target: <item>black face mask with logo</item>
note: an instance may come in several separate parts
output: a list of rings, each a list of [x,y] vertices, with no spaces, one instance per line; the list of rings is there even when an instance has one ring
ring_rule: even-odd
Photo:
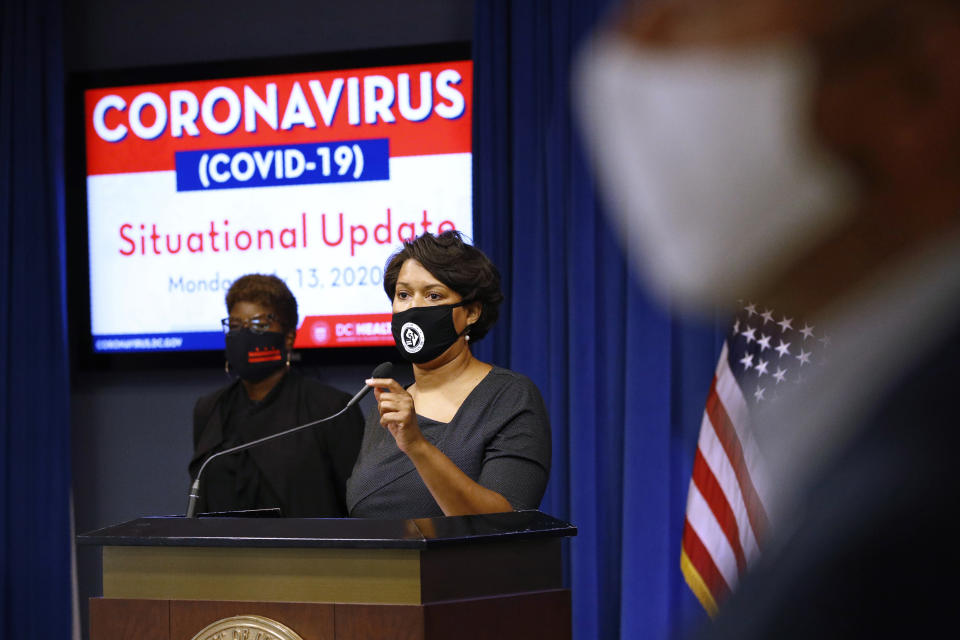
[[[286,336],[279,332],[271,332],[255,333],[246,327],[228,332],[225,337],[225,351],[230,370],[238,375],[241,379],[251,382],[257,382],[264,379],[285,365],[286,355]]]
[[[418,364],[428,362],[440,356],[451,346],[469,329],[469,325],[462,333],[457,333],[453,320],[453,308],[465,305],[467,300],[448,305],[426,306],[412,307],[392,315],[392,332],[398,349],[403,357],[409,361]]]

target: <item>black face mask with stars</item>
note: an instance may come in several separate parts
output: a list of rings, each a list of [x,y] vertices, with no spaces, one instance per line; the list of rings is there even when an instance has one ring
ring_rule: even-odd
[[[280,332],[268,332],[256,333],[246,327],[228,332],[225,338],[225,352],[229,370],[248,382],[259,382],[285,365],[286,357],[286,337]]]

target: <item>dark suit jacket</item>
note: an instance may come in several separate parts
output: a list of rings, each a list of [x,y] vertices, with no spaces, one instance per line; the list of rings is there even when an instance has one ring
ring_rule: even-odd
[[[960,332],[955,332],[924,360],[904,371],[895,385],[874,395],[874,410],[841,455],[807,486],[796,526],[773,538],[761,559],[722,606],[714,623],[704,628],[698,638],[750,640],[764,638],[924,638],[957,635],[956,607],[958,556],[958,526],[960,426],[954,401],[960,379]]]
[[[346,517],[345,485],[357,456],[363,433],[363,417],[356,406],[339,418],[249,449],[244,464],[253,464],[270,492],[278,498],[283,515],[291,517]],[[335,414],[345,406],[351,396],[291,370],[252,415],[235,426],[239,442],[248,442],[292,427]],[[198,399],[194,411],[194,454],[189,466],[190,474],[193,479],[206,457],[224,447],[225,404],[232,393],[244,393],[239,381]],[[207,503],[202,480],[198,511],[218,511],[222,506]],[[212,461],[204,472],[204,478],[217,471],[216,467],[230,455]],[[241,505],[249,509],[277,506],[270,504]]]

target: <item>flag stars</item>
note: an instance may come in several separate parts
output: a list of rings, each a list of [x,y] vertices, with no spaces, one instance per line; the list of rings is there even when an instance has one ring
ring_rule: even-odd
[[[775,349],[779,354],[780,358],[786,355],[790,355],[789,347],[791,343],[786,342],[781,339],[779,345]]]
[[[772,375],[776,380],[778,384],[785,381],[785,378],[787,371],[778,366],[776,371]]]
[[[800,354],[795,357],[800,361],[801,366],[805,364],[810,364],[810,358],[813,352],[806,352],[801,347]]]
[[[805,323],[803,328],[800,331],[804,338],[804,340],[815,337],[813,329],[816,327],[808,325],[808,323]]]
[[[753,366],[753,361],[754,355],[747,353],[739,361],[744,367],[745,371],[751,369]]]
[[[770,341],[773,336],[767,336],[763,334],[760,334],[760,338],[756,341],[761,348],[761,353],[770,348]]]
[[[773,310],[768,309],[763,312],[765,313],[760,314],[764,321],[762,326],[766,326],[767,322],[774,322],[773,315]]]
[[[823,337],[818,339],[819,342],[823,344],[824,348],[830,346],[831,342],[831,337],[828,335],[824,335]]]
[[[764,400],[765,387],[760,386],[758,385],[753,395],[757,402]]]
[[[748,305],[744,307],[744,310],[748,312],[748,318],[751,318],[752,316],[757,314],[756,305],[753,303],[749,303]]]
[[[740,319],[736,317],[733,327],[733,335],[737,335],[739,333],[740,325]]]
[[[776,323],[781,327],[781,332],[785,333],[789,330],[793,330],[792,323],[793,319],[783,316],[780,322]]]
[[[755,335],[756,329],[747,327],[749,328],[741,333],[747,340],[748,345],[755,341],[756,341]]]
[[[768,374],[767,369],[769,362],[764,360],[759,360],[755,367],[758,377],[763,375]]]

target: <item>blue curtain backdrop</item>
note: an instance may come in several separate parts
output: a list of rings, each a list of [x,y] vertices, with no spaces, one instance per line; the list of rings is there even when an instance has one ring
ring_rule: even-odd
[[[602,0],[543,0],[537,1],[481,0],[475,4],[475,239],[504,273],[508,309],[487,340],[477,345],[477,356],[529,375],[542,389],[551,417],[554,442],[551,481],[541,509],[578,525],[579,534],[566,549],[566,581],[573,591],[574,638],[667,638],[681,636],[706,618],[685,584],[678,565],[688,483],[704,404],[722,338],[712,323],[693,327],[652,304],[631,276],[613,233],[606,225],[571,118],[569,103],[569,72],[572,54],[609,3]]]
[[[61,9],[58,0],[5,0],[0,11],[0,363],[0,596],[0,638],[69,638],[71,634],[70,525],[69,516],[69,380],[65,314],[65,276],[63,172],[63,89]]]

